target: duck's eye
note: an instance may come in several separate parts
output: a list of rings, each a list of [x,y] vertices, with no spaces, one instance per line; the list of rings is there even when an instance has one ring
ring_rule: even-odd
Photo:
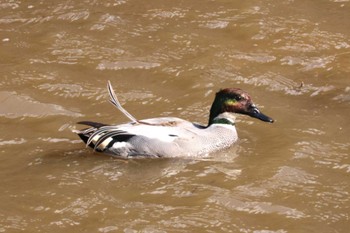
[[[244,100],[243,99],[243,97],[241,96],[237,96],[234,98],[238,101]]]

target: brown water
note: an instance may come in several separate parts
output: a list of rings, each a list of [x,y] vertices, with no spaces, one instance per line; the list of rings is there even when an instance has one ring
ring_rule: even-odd
[[[199,0],[176,1],[160,0],[153,1],[121,0],[93,1],[35,1],[1,0],[0,8],[0,232],[252,232],[256,233],[313,232],[348,232],[350,225],[350,157],[349,125],[350,121],[350,0],[277,1]],[[266,114],[276,119],[275,124],[267,124],[242,115],[236,124],[240,139],[237,145],[206,158],[191,159],[119,160],[95,153],[85,147],[71,131],[79,120],[91,120],[109,123],[121,123],[127,120],[107,102],[106,81],[111,80],[123,105],[139,119],[160,116],[176,116],[197,122],[207,123],[209,107],[216,91],[223,87],[239,87],[245,89]]]

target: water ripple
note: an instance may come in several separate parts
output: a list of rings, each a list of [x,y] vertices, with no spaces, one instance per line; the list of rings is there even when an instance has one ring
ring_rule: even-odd
[[[257,202],[253,201],[241,200],[232,196],[231,194],[227,194],[217,193],[208,200],[209,202],[213,202],[219,205],[221,205],[228,209],[237,211],[242,212],[246,212],[252,214],[270,214],[274,213],[280,215],[286,216],[288,218],[298,219],[308,217],[304,213],[293,208],[288,207],[267,202]]]
[[[0,92],[0,102],[2,103],[2,107],[0,111],[0,116],[3,116],[7,118],[31,117],[38,117],[54,115],[65,115],[77,117],[78,116],[83,116],[79,113],[73,112],[66,109],[59,105],[42,103],[31,98],[32,97],[19,95],[14,92],[8,92],[2,91],[4,92]],[[17,108],[13,108],[13,106],[17,106]]]
[[[97,69],[102,70],[106,70],[104,69],[111,70],[132,69],[149,69],[160,66],[160,64],[159,63],[155,63],[138,61],[127,61],[109,62],[105,61],[98,64]]]

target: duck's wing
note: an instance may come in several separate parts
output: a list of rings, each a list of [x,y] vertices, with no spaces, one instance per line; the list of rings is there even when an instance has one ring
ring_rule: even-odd
[[[109,80],[108,79],[107,87],[110,98],[109,102],[125,115],[128,118],[133,122],[131,123],[136,123],[137,121],[138,120],[134,117],[126,110],[122,107],[115,93]]]
[[[92,128],[88,129],[89,137],[86,143],[87,146],[93,146],[95,150],[101,144],[111,140],[120,142],[125,141],[129,139],[134,136],[152,138],[158,138],[161,140],[168,141],[169,134],[173,135],[168,127],[161,127],[149,125],[140,124],[134,125],[130,123],[128,124],[113,126],[104,126],[97,129],[95,128],[93,132],[89,131]]]
[[[191,132],[191,129],[197,129],[193,125],[189,128],[180,126],[187,126],[183,123],[179,123],[178,127],[170,125],[159,125],[138,123],[136,124],[129,123],[113,126],[102,126],[98,128],[90,128],[79,132],[89,138],[85,141],[87,146],[89,146],[96,150],[102,151],[110,146],[114,143],[120,142],[124,142],[129,143],[131,138],[132,141],[139,141],[146,144],[151,142],[166,143],[171,143],[180,138],[186,140],[194,136],[197,132]],[[159,122],[163,124],[168,122],[166,118],[162,118]],[[155,123],[156,119],[147,119],[146,122]],[[176,119],[175,117],[170,119]],[[153,145],[157,147],[157,144]]]

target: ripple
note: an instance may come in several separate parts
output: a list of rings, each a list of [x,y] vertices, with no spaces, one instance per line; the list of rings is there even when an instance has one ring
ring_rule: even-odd
[[[239,75],[233,74],[227,71],[212,69],[211,72],[213,72],[215,76],[230,78],[234,80],[239,84],[241,83],[248,84],[256,86],[265,86],[271,91],[282,91],[289,95],[300,95],[311,92],[313,90],[317,90],[317,88],[311,85],[305,85],[301,88],[299,83],[285,76],[271,72],[266,73],[257,75],[256,74],[246,77]]]
[[[28,222],[22,217],[24,216],[16,215],[12,215],[4,216],[1,214],[0,213],[1,218],[0,223],[0,232],[5,232],[8,230],[18,230],[25,231],[28,226]]]
[[[349,144],[337,143],[324,143],[317,141],[301,141],[296,143],[295,149],[291,149],[294,153],[294,159],[311,159],[316,165],[320,166],[324,166],[333,167],[329,165],[337,166],[347,159],[347,151],[349,148]]]
[[[101,56],[100,53],[106,52],[104,48],[96,49],[96,48],[92,41],[92,38],[88,37],[82,37],[81,35],[71,34],[65,32],[61,32],[52,36],[53,43],[48,49],[50,52],[50,56],[38,57],[33,57],[30,59],[31,63],[36,64],[34,63],[49,64],[54,63],[72,65],[78,63],[85,58],[95,59]],[[111,48],[108,52],[113,51]]]
[[[92,26],[91,26],[90,30],[95,30],[102,31],[109,28],[110,27],[116,27],[122,24],[124,24],[124,21],[119,16],[113,15],[107,13],[101,16],[97,23]]]
[[[23,138],[14,138],[16,139],[8,140],[1,140],[0,138],[0,146],[9,145],[15,145],[22,144],[27,142],[28,141]]]
[[[85,92],[82,86],[77,84],[58,84],[46,83],[38,86],[38,89],[41,90],[47,90],[48,92],[52,92],[56,95],[67,98],[74,98],[78,97]]]
[[[301,133],[304,133],[312,135],[325,135],[326,133],[327,132],[314,128],[308,128],[304,129],[295,129],[293,130]]]
[[[3,2],[1,2],[0,5],[0,9],[6,9],[8,8],[15,9],[19,7],[20,2],[12,1],[5,2],[7,1]]]
[[[116,226],[106,226],[108,227],[104,227],[98,228],[98,231],[103,233],[114,232],[118,230],[119,228]]]
[[[152,9],[147,12],[149,13],[143,14],[143,17],[152,19],[168,19],[179,18],[183,18],[185,17],[188,10],[183,9],[179,8],[173,8],[169,11],[168,11],[161,9]]]
[[[72,220],[73,219],[65,218],[60,219],[62,220],[54,221],[50,222],[49,225],[53,225],[61,228],[65,228],[69,226],[75,226],[80,225],[80,222]]]
[[[69,186],[81,185],[84,181],[83,177],[85,174],[85,172],[74,171],[72,172],[67,172],[63,174],[60,176],[60,180],[58,184],[60,187]],[[77,163],[71,163],[76,165],[74,166],[78,166],[78,164]],[[67,164],[67,167],[70,167],[71,165],[72,164]],[[49,177],[46,178],[50,179]]]
[[[298,168],[286,166],[281,166],[278,170],[275,175],[270,178],[263,181],[258,184],[250,184],[239,186],[235,189],[243,196],[262,197],[267,197],[272,196],[277,189],[280,193],[281,192],[287,193],[292,192],[299,188],[303,188],[306,190],[310,187],[312,188],[320,183],[317,180],[318,177],[303,170]]]
[[[282,186],[288,187],[289,188],[302,187],[308,184],[317,184],[316,180],[318,176],[307,173],[307,172],[297,168],[285,166],[284,166],[280,168],[279,169],[275,175],[271,178],[267,184],[269,186],[271,186],[275,188],[279,188]]]
[[[105,61],[98,64],[97,69],[102,70],[113,70],[132,69],[149,69],[154,68],[160,66],[160,64],[158,63],[147,62],[137,61],[125,61],[111,62]]]
[[[241,52],[228,56],[237,59],[251,61],[259,63],[268,63],[276,60],[276,57],[268,54],[260,53],[245,53]]]
[[[82,216],[87,216],[89,212],[89,210],[98,205],[101,204],[101,200],[99,198],[95,197],[93,198],[83,197],[81,198],[77,198],[71,202],[65,207],[64,208],[55,210],[54,213],[63,215],[72,214],[75,216],[84,217]]]
[[[213,21],[208,21],[202,24],[200,24],[198,25],[205,28],[214,29],[221,29],[226,28],[229,24],[229,22],[225,21],[215,20],[211,20]]]
[[[83,116],[79,113],[78,113],[64,109],[62,106],[54,104],[42,103],[31,98],[32,97],[19,95],[14,92],[10,92],[2,91],[0,94],[0,102],[2,106],[0,110],[0,116],[8,118],[31,117],[40,117],[54,115],[65,115],[74,117]]]
[[[43,138],[39,137],[38,139],[44,141],[44,142],[57,143],[65,142],[66,143],[75,143],[71,141],[73,140],[66,138],[51,138],[53,137]]]
[[[343,170],[348,173],[350,173],[350,164],[335,164],[333,167],[333,169],[339,169]]]
[[[328,66],[335,61],[335,56],[312,57],[303,58],[299,57],[294,57],[289,56],[285,57],[280,60],[282,65],[298,65],[302,66],[301,71],[309,71],[315,69],[326,68],[330,67]]]
[[[116,181],[124,174],[120,171],[115,171],[115,167],[111,165],[98,165],[88,171],[88,173],[94,177],[102,176],[102,177],[106,178],[110,181]]]
[[[168,227],[178,229],[193,229],[193,227],[197,228],[198,227],[206,228],[211,227],[216,227],[220,226],[224,222],[229,222],[230,220],[228,216],[223,215],[221,210],[217,209],[211,209],[205,213],[201,211],[201,210],[197,208],[193,208],[194,211],[190,212],[189,210],[184,209],[182,210],[182,214],[177,215],[173,215],[167,219],[163,219],[159,222],[166,227]],[[217,219],[217,216],[220,216],[220,220]],[[203,218],[204,214],[207,217]]]
[[[45,80],[46,81],[52,82],[53,80],[57,78],[58,74],[57,72],[48,72],[38,73],[37,71],[33,70],[25,70],[27,71],[21,70],[15,70],[11,72],[11,76],[5,76],[0,82],[2,84],[8,86],[19,86],[32,85],[35,83],[41,82]]]
[[[230,194],[215,194],[214,196],[210,197],[208,201],[215,203],[231,210],[253,214],[270,214],[274,213],[280,215],[286,216],[288,218],[298,219],[308,217],[304,213],[295,209],[280,205],[275,204],[268,202],[244,201],[234,197]]]
[[[345,102],[350,103],[350,88],[349,86],[344,89],[344,93],[340,94],[339,94],[332,99],[340,102]]]
[[[71,22],[76,21],[81,19],[85,20],[88,19],[88,18],[90,14],[88,10],[77,10],[79,11],[65,13],[58,16],[57,18],[62,20],[66,20]]]

